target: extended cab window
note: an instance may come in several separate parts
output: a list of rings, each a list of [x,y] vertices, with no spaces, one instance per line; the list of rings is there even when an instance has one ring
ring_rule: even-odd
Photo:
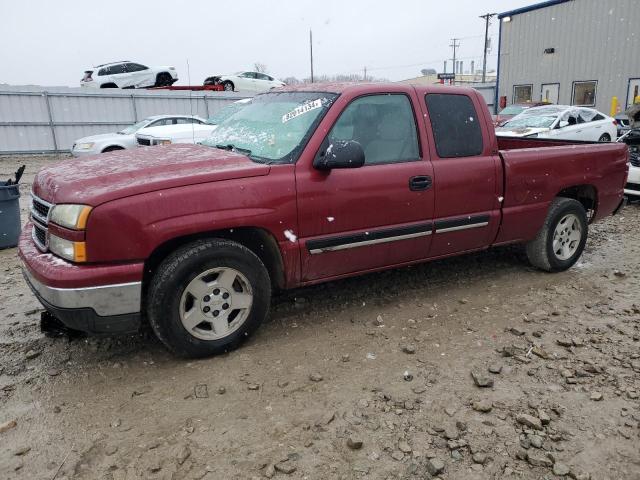
[[[426,102],[438,156],[442,158],[465,157],[480,155],[483,150],[483,141],[480,123],[472,101],[468,96],[456,94],[426,94]]]
[[[354,140],[361,144],[365,154],[365,165],[411,161],[420,159],[414,114],[408,97],[402,94],[382,94],[365,96],[354,100],[342,113],[332,129],[328,137],[329,142]]]

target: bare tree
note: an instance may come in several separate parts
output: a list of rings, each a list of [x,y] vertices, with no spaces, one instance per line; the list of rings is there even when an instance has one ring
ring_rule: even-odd
[[[437,73],[435,69],[431,68],[426,68],[421,70],[421,74],[424,76],[431,75],[433,75]]]
[[[260,73],[267,73],[268,68],[266,64],[258,62],[255,62],[254,65],[254,71]]]

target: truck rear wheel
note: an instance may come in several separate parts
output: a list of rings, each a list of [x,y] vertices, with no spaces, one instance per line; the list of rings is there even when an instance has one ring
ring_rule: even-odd
[[[526,245],[527,256],[531,264],[540,269],[550,272],[556,272],[566,270],[575,264],[584,250],[588,233],[588,224],[586,212],[582,204],[576,200],[562,197],[558,197],[552,202],[544,224],[536,238]]]
[[[148,292],[147,313],[151,326],[158,337],[171,351],[180,356],[194,358],[219,354],[235,349],[257,329],[268,314],[271,298],[271,284],[268,272],[261,260],[250,250],[236,242],[220,239],[199,240],[182,247],[164,260],[151,280]]]

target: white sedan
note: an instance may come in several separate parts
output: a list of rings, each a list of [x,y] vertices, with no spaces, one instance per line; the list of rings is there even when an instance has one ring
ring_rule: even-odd
[[[218,111],[211,117],[201,124],[183,125],[172,125],[152,127],[143,129],[136,134],[136,139],[138,146],[144,146],[165,145],[175,143],[198,143],[208,138],[220,123],[239,111],[251,102],[251,98],[247,98],[229,104],[225,106]]]
[[[151,128],[173,125],[189,125],[193,124],[197,125],[205,123],[204,119],[196,116],[186,115],[158,115],[146,118],[117,132],[89,136],[81,138],[75,141],[71,150],[72,155],[76,157],[90,155],[118,150],[136,148],[136,141],[135,134]]]
[[[128,61],[123,61],[99,65],[85,70],[84,75],[80,83],[82,87],[105,88],[135,88],[158,87],[170,86],[178,80],[178,76],[175,67],[163,66],[155,67],[151,67]]]
[[[205,79],[204,85],[222,85],[225,91],[240,91],[260,93],[261,92],[266,92],[275,88],[285,86],[285,83],[269,75],[263,73],[246,71],[228,75],[222,75],[212,76]]]
[[[591,108],[573,106],[547,105],[528,109],[514,117],[496,130],[496,135],[507,137],[530,137],[565,140],[609,142],[617,138],[617,125],[615,119]]]

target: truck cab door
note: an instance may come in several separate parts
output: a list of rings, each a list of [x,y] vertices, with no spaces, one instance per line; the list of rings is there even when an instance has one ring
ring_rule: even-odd
[[[373,94],[350,98],[341,97],[334,108],[342,108],[337,119],[323,130],[327,133],[319,148],[306,161],[296,164],[296,174],[302,266],[301,275],[302,283],[404,264],[428,257],[431,236],[434,196],[431,186],[433,171],[428,155],[420,149],[424,139],[414,111],[415,95],[404,88],[398,93]],[[330,170],[320,170],[313,167],[313,158],[330,155],[336,143],[354,140],[361,145],[365,157],[364,166],[357,168],[337,168]]]
[[[434,233],[429,257],[438,257],[485,248],[491,244],[496,237],[501,219],[502,169],[494,134],[489,131],[490,118],[482,114],[482,109],[486,110],[486,106],[481,104],[482,100],[476,96],[457,93],[427,93],[422,100],[430,128],[426,130],[431,136],[430,145],[434,176],[435,204],[434,219]]]

